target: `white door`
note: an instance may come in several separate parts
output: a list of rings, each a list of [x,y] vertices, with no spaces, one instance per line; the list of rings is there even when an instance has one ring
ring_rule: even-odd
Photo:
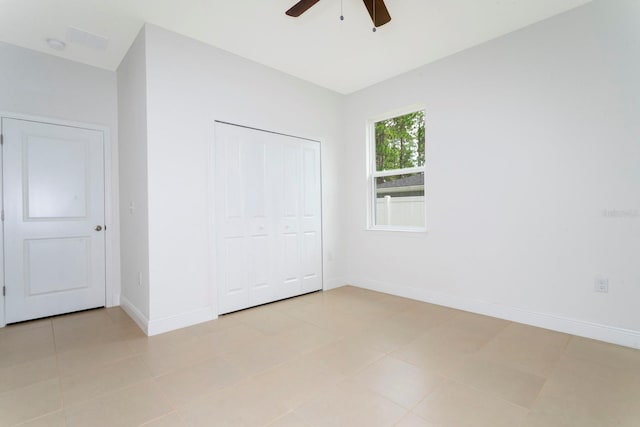
[[[21,120],[2,118],[3,146],[3,191],[5,251],[6,322],[10,323],[97,307],[105,306],[105,235],[104,212],[104,169],[103,132],[99,131]]]
[[[279,264],[282,273],[278,280],[279,298],[285,298],[322,289],[321,194],[320,150],[318,142],[291,138],[282,142],[281,164],[276,164],[276,170],[280,172],[273,184],[278,188],[280,200],[277,206],[278,244]]]
[[[217,270],[216,279],[220,301],[220,313],[226,313],[322,289],[321,228],[320,146],[318,142],[216,122],[215,176],[216,234]]]

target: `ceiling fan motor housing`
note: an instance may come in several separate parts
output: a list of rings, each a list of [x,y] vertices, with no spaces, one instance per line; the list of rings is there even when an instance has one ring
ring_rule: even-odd
[[[364,3],[374,24],[374,33],[376,28],[386,24],[392,20],[383,0],[363,0]],[[301,15],[318,2],[320,0],[300,0],[285,12],[288,16],[297,17]],[[343,15],[339,19],[344,20]]]

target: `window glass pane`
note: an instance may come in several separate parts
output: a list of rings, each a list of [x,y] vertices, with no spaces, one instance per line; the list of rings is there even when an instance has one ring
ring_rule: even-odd
[[[424,172],[410,174],[396,175],[375,178],[375,226],[386,226],[425,227],[425,205]]]
[[[425,160],[425,131],[424,110],[389,119],[380,121],[375,123],[375,133],[376,171],[380,171],[424,166]]]

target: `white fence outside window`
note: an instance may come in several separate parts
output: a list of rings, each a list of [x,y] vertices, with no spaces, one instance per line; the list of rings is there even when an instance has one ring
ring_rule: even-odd
[[[394,197],[387,195],[387,196],[376,198],[376,225],[398,225],[410,227],[423,227],[425,215],[425,196],[401,197]]]

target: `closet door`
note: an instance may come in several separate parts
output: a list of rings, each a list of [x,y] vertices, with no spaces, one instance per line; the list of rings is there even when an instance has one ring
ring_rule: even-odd
[[[279,180],[280,198],[277,221],[278,243],[282,255],[279,260],[280,270],[278,289],[280,298],[285,298],[322,289],[321,226],[320,165],[320,151],[318,142],[292,138],[282,141],[282,175]]]
[[[215,147],[215,202],[216,282],[219,298],[219,313],[226,313],[321,289],[322,285],[321,265],[320,150],[317,142],[217,122],[216,126]]]

